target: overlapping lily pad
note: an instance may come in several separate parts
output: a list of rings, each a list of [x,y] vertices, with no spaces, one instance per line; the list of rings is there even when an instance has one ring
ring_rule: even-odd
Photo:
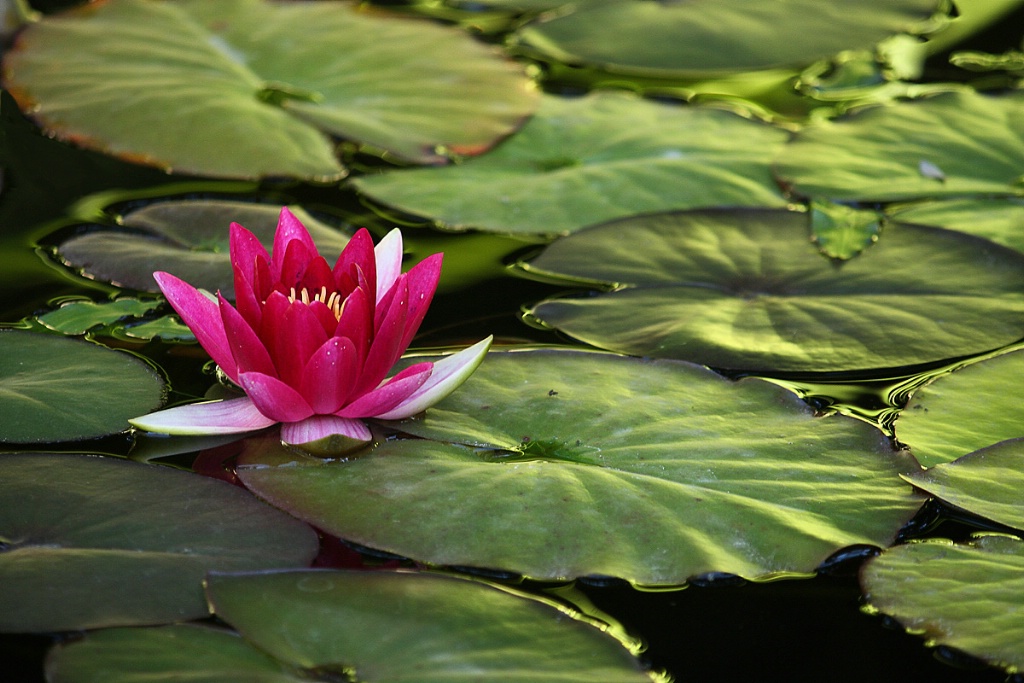
[[[934,226],[966,232],[1024,252],[1024,198],[1014,197],[999,198],[955,199],[889,207],[886,214],[900,221]]]
[[[121,683],[139,683],[157,677],[176,680],[222,680],[223,671],[270,683],[297,683],[310,680],[358,680],[388,682],[446,683],[467,677],[480,683],[525,680],[549,683],[580,683],[599,680],[620,683],[648,683],[662,678],[645,672],[629,651],[609,635],[540,600],[516,596],[483,583],[438,575],[386,572],[295,571],[257,574],[212,575],[206,588],[215,613],[240,631],[242,635],[198,626],[173,626],[156,629],[116,629],[91,634],[81,641],[56,648],[50,655],[48,669],[53,683],[74,683],[97,680]]]
[[[940,4],[934,0],[872,0],[852,6],[824,3],[813,0],[780,0],[753,4],[745,0],[667,2],[590,1],[572,4],[572,11],[560,11],[524,27],[516,34],[519,41],[548,57],[564,62],[593,64],[618,73],[699,78],[722,74],[773,68],[802,66],[845,50],[871,48],[886,37],[908,30],[933,14]]]
[[[161,304],[159,300],[143,301],[132,298],[121,298],[106,302],[96,302],[86,299],[66,302],[56,309],[40,316],[38,320],[48,328],[70,335],[79,335],[102,325],[109,325],[128,318],[141,317]]]
[[[862,422],[838,416],[821,418],[791,393],[762,380],[729,381],[701,367],[673,361],[640,360],[606,354],[552,350],[492,353],[465,385],[420,417],[397,423],[397,428],[428,439],[388,441],[343,463],[240,467],[239,478],[262,498],[338,536],[428,563],[496,568],[546,580],[609,574],[642,584],[678,584],[705,572],[725,572],[755,578],[810,572],[837,549],[856,544],[886,545],[922,502],[897,475],[918,468],[911,456],[893,450],[879,431]]]
[[[283,3],[249,0],[154,2],[150,0],[124,0],[90,5],[45,18],[24,30],[15,48],[4,55],[4,85],[50,133],[79,144],[171,170],[214,176],[253,178],[287,175],[316,180],[334,180],[344,176],[330,136],[343,137],[416,162],[442,162],[448,149],[464,154],[479,153],[516,128],[536,105],[536,93],[521,68],[461,32],[423,21],[377,16],[343,3]]]
[[[1024,94],[1017,92],[995,98],[963,89],[919,100],[866,109],[840,120],[804,128],[778,157],[777,170],[781,180],[801,195],[845,200],[886,201],[920,198],[974,195],[1017,195],[1022,189],[1020,158],[1024,158]]]
[[[806,214],[762,209],[673,213],[636,217],[594,227],[555,242],[527,266],[532,272],[587,286],[602,285],[615,290],[595,296],[549,299],[535,306],[529,315],[582,341],[617,352],[691,360],[720,368],[765,371],[856,371],[912,365],[988,351],[1024,337],[1024,259],[1020,253],[961,233],[917,226],[890,224],[878,242],[851,260],[835,263],[819,254],[810,241]]]
[[[128,429],[128,419],[160,407],[163,395],[163,380],[145,363],[127,353],[109,349],[88,342],[17,330],[4,330],[0,335],[0,443],[30,443],[67,441],[108,435]]]
[[[578,99],[546,97],[537,115],[516,135],[488,154],[451,167],[392,171],[353,179],[351,183],[360,191],[381,202],[411,213],[429,217],[453,228],[475,228],[497,232],[547,234],[566,233],[594,223],[643,212],[714,206],[783,206],[785,202],[769,173],[769,163],[788,136],[785,131],[718,109],[661,104],[620,92],[599,92]]]
[[[967,455],[953,462],[940,464],[926,471],[912,473],[906,477],[911,483],[937,498],[977,515],[1014,528],[1024,530],[1024,436],[1007,440]]]
[[[179,470],[91,456],[26,453],[0,456],[0,632],[39,632],[180,621],[208,615],[201,582],[207,570],[233,571],[307,566],[318,550],[316,532],[289,516],[262,503],[235,486]]]
[[[1024,543],[1012,537],[990,535],[981,537],[969,545],[957,545],[941,540],[898,546],[885,552],[866,566],[862,575],[862,584],[870,607],[894,617],[908,629],[923,634],[927,644],[951,646],[1013,672],[1024,668],[1024,579]]]
[[[897,438],[910,447],[925,467],[956,460],[967,454],[1008,439],[1024,436],[1024,403],[1021,399],[1021,387],[1024,383],[1024,349],[973,364],[954,373],[941,376],[931,383],[916,391],[900,414],[894,426]]]
[[[112,229],[95,231],[72,237],[58,246],[58,254],[68,265],[79,268],[89,277],[136,290],[158,292],[159,288],[152,276],[153,271],[166,271],[210,292],[220,291],[230,299],[234,299],[233,276],[229,256],[229,227],[232,222],[240,223],[255,234],[269,250],[272,245],[281,206],[219,200],[181,200],[155,203],[127,214],[122,223],[133,232]],[[332,263],[348,241],[339,231],[313,218],[299,207],[290,207],[310,232],[322,254]]]

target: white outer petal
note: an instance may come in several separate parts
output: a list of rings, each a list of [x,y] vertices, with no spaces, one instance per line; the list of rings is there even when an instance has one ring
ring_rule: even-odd
[[[203,435],[240,433],[258,430],[277,423],[261,414],[248,397],[234,399],[190,404],[159,411],[128,420],[133,426],[148,431],[176,435]]]
[[[373,417],[380,419],[404,419],[427,409],[447,396],[468,379],[484,359],[493,341],[493,335],[459,352],[446,357],[434,363],[430,378],[416,391],[404,401],[388,412]]]
[[[389,291],[401,274],[403,251],[403,242],[400,230],[396,227],[386,235],[375,247],[376,272],[377,276],[376,287],[376,304]]]
[[[281,433],[281,440],[287,444],[299,445],[328,437],[334,435],[341,435],[354,440],[367,442],[372,439],[372,435],[365,423],[361,419],[343,418],[332,415],[315,415],[300,421],[282,424]]]

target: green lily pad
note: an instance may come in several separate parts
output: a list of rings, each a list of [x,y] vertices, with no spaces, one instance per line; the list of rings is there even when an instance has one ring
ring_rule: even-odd
[[[566,233],[594,223],[643,212],[723,205],[748,206],[783,206],[785,202],[769,173],[769,163],[788,136],[785,131],[718,109],[661,104],[621,92],[598,92],[578,99],[545,97],[539,113],[518,133],[489,154],[446,168],[398,170],[353,179],[350,184],[376,200],[414,214],[430,217],[454,229],[475,228],[494,232],[548,234]]]
[[[720,368],[754,371],[828,372],[894,368],[984,352],[1013,342],[1024,336],[1024,259],[1020,253],[961,233],[917,226],[890,224],[879,241],[857,257],[837,264],[819,254],[809,240],[808,215],[785,211],[729,210],[673,213],[635,217],[594,227],[555,242],[527,266],[529,272],[585,286],[604,285],[615,290],[595,296],[549,299],[535,306],[528,315],[585,342],[621,353],[685,359]],[[623,239],[631,246],[623,252]]]
[[[344,175],[330,136],[342,137],[417,162],[444,162],[446,149],[465,154],[480,153],[516,128],[536,106],[537,94],[521,68],[459,31],[423,21],[377,16],[344,3],[274,3],[257,0],[154,2],[146,0],[130,0],[84,6],[39,20],[20,34],[16,47],[4,55],[4,85],[51,135],[136,161],[181,172],[224,177],[254,178],[287,175],[322,181],[337,180]]]
[[[39,632],[162,623],[205,617],[208,613],[201,581],[208,570],[246,570],[307,566],[318,550],[317,534],[309,527],[229,484],[179,470],[91,456],[25,453],[0,456],[0,587],[0,632]]]
[[[559,11],[525,26],[515,35],[519,42],[557,61],[595,65],[617,73],[700,78],[724,74],[782,67],[800,67],[844,50],[870,48],[887,37],[913,28],[935,12],[940,4],[934,0],[868,0],[853,7],[839,6],[814,0],[780,0],[753,4],[745,0],[695,0],[687,2],[612,2],[594,0],[572,4],[573,11]]]
[[[146,364],[128,353],[112,350],[92,343],[61,337],[15,330],[0,331],[0,433],[0,443],[30,443],[67,441],[99,437],[129,429],[128,419],[159,408],[163,396],[163,380]]]
[[[777,161],[777,174],[796,192],[809,197],[867,201],[890,201],[919,198],[972,195],[1019,195],[1022,175],[1020,160],[1024,155],[1024,94],[1014,93],[997,98],[964,90],[897,104],[869,108],[839,120],[806,127],[783,150]]]
[[[918,468],[909,454],[894,451],[879,431],[860,421],[838,416],[821,418],[791,393],[761,380],[730,381],[702,367],[680,362],[639,360],[606,354],[554,350],[493,353],[460,389],[420,417],[394,424],[398,429],[427,439],[386,441],[346,461],[320,465],[239,467],[239,478],[260,497],[342,538],[432,564],[498,568],[534,578],[557,580],[588,575],[612,575],[640,584],[677,585],[700,573],[725,572],[756,579],[811,572],[833,552],[853,544],[887,545],[923,501],[897,475]]]
[[[224,680],[222,672],[231,671],[241,680],[292,683],[313,680],[438,683],[467,679],[482,683],[526,680],[547,683],[580,683],[592,681],[639,683],[665,679],[645,671],[621,642],[575,615],[544,601],[515,594],[481,582],[440,575],[397,572],[292,571],[254,574],[212,574],[206,588],[215,613],[239,630],[242,635],[195,626],[172,626],[155,629],[118,629],[89,634],[84,640],[54,649],[47,666],[53,683],[74,683],[97,680],[140,683],[154,676],[176,680]]]
[[[1002,198],[956,199],[887,207],[886,213],[897,220],[961,231],[985,238],[1024,253],[1024,198]]]
[[[921,634],[929,646],[942,645],[956,648],[1012,672],[1024,668],[1024,562],[1024,543],[1013,537],[990,535],[981,537],[967,546],[939,540],[902,545],[888,550],[867,564],[862,573],[861,581],[870,609],[893,616],[909,630]]]
[[[897,438],[912,449],[922,465],[927,467],[956,460],[967,454],[1008,439],[1024,436],[1024,403],[1021,399],[1021,388],[1024,377],[1024,349],[972,364],[952,374],[945,374],[915,392],[893,425]]]
[[[908,481],[937,498],[977,515],[1024,531],[1024,437],[1010,439],[972,453],[952,462],[937,465],[928,470],[905,475]],[[1024,427],[1019,431],[1024,434]]]
[[[271,248],[281,207],[223,200],[182,200],[156,203],[127,214],[121,223],[134,231],[129,233],[116,229],[99,230],[70,238],[58,247],[58,255],[70,266],[81,269],[90,278],[141,291],[160,292],[151,274],[155,271],[167,271],[198,287],[213,292],[220,290],[228,299],[234,299],[233,276],[229,255],[229,227],[232,222],[240,223],[255,234],[267,248]],[[289,207],[309,230],[321,253],[332,264],[349,239],[337,230],[313,218],[299,207]]]
[[[844,260],[856,256],[877,240],[881,229],[881,219],[879,213],[873,210],[858,209],[825,201],[811,202],[810,212],[813,237],[822,253],[829,257]]]
[[[118,322],[128,318],[136,318],[144,315],[160,305],[160,300],[142,301],[132,298],[122,298],[111,301],[97,302],[89,300],[79,300],[63,303],[59,308],[38,317],[39,322],[51,329],[70,335],[81,335],[93,328]]]

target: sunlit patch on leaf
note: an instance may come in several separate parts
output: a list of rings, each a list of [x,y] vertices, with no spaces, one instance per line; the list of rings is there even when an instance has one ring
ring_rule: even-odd
[[[529,315],[580,340],[610,350],[637,355],[678,358],[727,369],[817,372],[894,368],[984,352],[1013,342],[1024,336],[1024,255],[963,233],[891,223],[882,237],[857,257],[837,264],[821,255],[809,241],[807,214],[786,211],[729,210],[671,213],[634,217],[593,227],[556,241],[526,266],[530,272],[588,288],[603,283],[616,289],[598,295],[549,299],[531,308]]]
[[[812,234],[822,252],[829,257],[843,260],[851,258],[859,254],[878,239],[881,227],[879,213],[872,210],[864,210],[824,201],[812,202],[810,209]]]
[[[1024,253],[1024,198],[1016,197],[997,198],[955,199],[890,206],[886,208],[886,215],[904,222],[935,226],[964,232],[991,240]]]
[[[898,475],[918,468],[911,457],[895,451],[878,430],[862,422],[838,416],[820,418],[790,392],[760,380],[729,381],[699,366],[671,361],[646,361],[604,354],[557,351],[494,352],[462,388],[420,416],[391,425],[423,439],[388,440],[350,460],[316,466],[240,467],[239,478],[262,498],[341,538],[431,564],[495,568],[545,580],[598,575],[621,577],[640,584],[677,585],[700,573],[725,572],[756,579],[811,572],[838,549],[855,544],[887,545],[922,501]]]
[[[783,206],[785,202],[769,171],[769,163],[789,135],[784,131],[719,109],[658,103],[621,92],[600,92],[576,99],[546,97],[539,112],[520,132],[489,153],[452,167],[393,171],[353,179],[350,184],[374,199],[407,212],[433,218],[451,228],[469,228],[508,233],[555,234],[571,232],[587,225],[637,213],[720,205],[743,206]]]
[[[14,330],[0,331],[0,424],[0,443],[32,443],[69,441],[97,437],[124,431],[129,427],[127,420],[142,410],[158,408],[162,400],[163,380],[143,362],[129,354],[86,342],[57,336]]]
[[[1024,543],[1013,537],[989,535],[978,538],[969,545],[956,545],[947,541],[937,540],[898,546],[888,550],[869,562],[862,572],[861,582],[870,610],[893,616],[909,630],[921,634],[929,646],[947,646],[960,649],[993,665],[1012,671],[1024,670],[1024,653],[1020,646],[1024,639]]]
[[[96,327],[109,325],[127,319],[141,317],[162,303],[158,300],[143,301],[132,298],[120,298],[109,302],[95,302],[87,299],[65,302],[56,309],[38,317],[39,322],[51,329],[70,335],[80,335]]]
[[[972,364],[958,371],[940,376],[914,393],[893,426],[897,438],[912,449],[919,460],[926,467],[952,461],[1001,441],[1024,436],[1024,403],[1021,399],[1021,388],[1024,383],[1024,349]]]
[[[0,536],[5,542],[0,553],[0,632],[43,632],[125,625],[164,623],[204,617],[208,614],[201,581],[208,570],[234,571],[307,566],[317,552],[317,536],[311,528],[253,498],[237,487],[179,470],[91,456],[26,453],[0,456]]]

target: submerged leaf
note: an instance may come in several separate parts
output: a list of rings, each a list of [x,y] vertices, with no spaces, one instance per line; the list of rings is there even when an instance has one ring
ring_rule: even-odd
[[[837,549],[856,544],[886,545],[922,502],[897,475],[917,468],[911,457],[894,451],[878,429],[845,417],[820,418],[792,394],[761,380],[729,381],[699,366],[671,361],[644,361],[605,354],[555,351],[493,353],[463,387],[422,416],[394,424],[399,429],[430,440],[389,440],[347,461],[313,466],[241,467],[237,474],[260,497],[342,538],[432,564],[496,568],[540,579],[563,579],[595,574],[621,577],[640,584],[680,585],[696,574],[725,572],[753,578],[810,572]]]

